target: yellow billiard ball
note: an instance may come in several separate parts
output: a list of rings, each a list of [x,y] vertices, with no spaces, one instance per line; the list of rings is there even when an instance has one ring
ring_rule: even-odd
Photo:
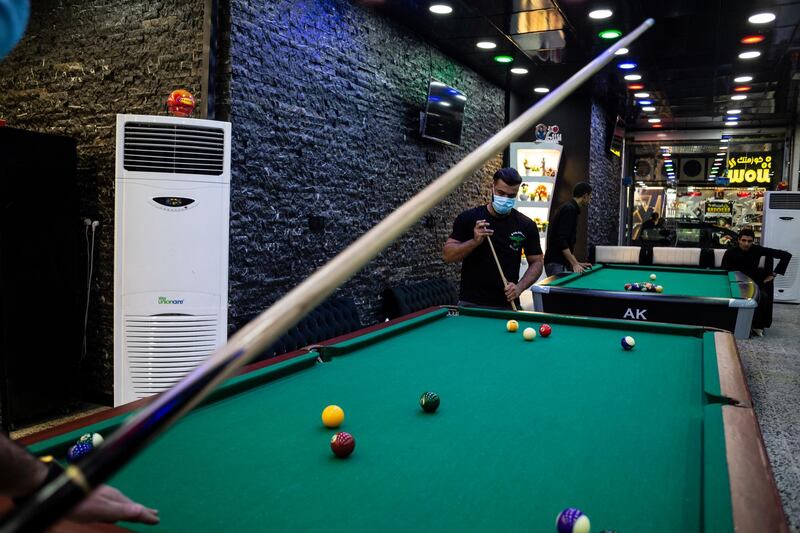
[[[506,327],[509,332],[515,332],[517,331],[519,326],[517,321],[515,320],[509,320],[507,323]]]
[[[528,327],[530,328],[526,328],[523,332],[523,337],[526,341],[530,341],[534,340],[536,336],[536,332],[534,328]]]
[[[329,405],[323,410],[321,418],[324,425],[329,428],[334,428],[339,426],[343,423],[345,415],[343,410],[338,405]]]

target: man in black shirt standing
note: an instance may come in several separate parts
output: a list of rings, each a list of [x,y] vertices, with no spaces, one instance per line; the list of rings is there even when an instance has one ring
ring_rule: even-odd
[[[768,248],[754,244],[755,233],[749,229],[744,229],[739,232],[738,247],[728,249],[724,254],[721,265],[723,269],[740,271],[752,279],[758,286],[760,291],[759,304],[753,319],[752,330],[758,336],[763,336],[763,330],[771,326],[774,286],[773,282],[775,274],[784,275],[792,255],[786,251]],[[762,256],[770,260],[765,262],[765,268],[758,267]],[[772,271],[771,264],[773,259],[779,259],[777,267]]]
[[[581,272],[592,266],[588,263],[580,263],[573,254],[576,241],[578,218],[582,209],[590,204],[592,187],[587,183],[583,182],[577,184],[573,190],[573,199],[561,206],[550,223],[547,235],[547,245],[544,259],[546,275],[550,276],[566,271]]]
[[[542,271],[542,253],[537,225],[533,221],[513,208],[522,179],[514,168],[502,168],[496,172],[493,178],[493,197],[490,203],[464,211],[455,220],[452,233],[444,245],[443,258],[445,262],[462,262],[460,294],[460,304],[487,307],[510,308],[510,302],[518,300],[520,294],[537,280]],[[486,240],[489,235],[508,284],[504,287],[489,244]],[[521,258],[523,249],[529,266],[522,278],[518,282]]]

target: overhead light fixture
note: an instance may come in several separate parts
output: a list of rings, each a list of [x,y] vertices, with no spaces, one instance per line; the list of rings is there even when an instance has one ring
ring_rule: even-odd
[[[754,79],[753,78],[752,76],[741,76],[734,78],[734,82],[737,83],[745,83],[750,82]]]
[[[715,162],[719,162],[723,161],[723,158],[718,158],[714,159]]]
[[[774,21],[776,17],[774,13],[768,12],[758,13],[753,15],[748,18],[748,22],[755,24],[765,24]]]
[[[650,106],[644,106],[646,107],[642,107],[642,110],[646,112],[652,112],[656,111],[656,107]]]
[[[724,156],[725,154],[724,152],[720,152],[715,155],[717,156]]]
[[[751,86],[747,85],[741,85],[743,86],[738,86],[734,88],[734,91],[737,92],[746,92],[751,90],[752,88]]]
[[[636,98],[647,98],[651,95],[649,93],[645,92],[637,92],[639,93],[635,93],[634,96]]]
[[[663,133],[659,133],[656,137],[663,138],[667,137],[667,135]]]
[[[496,62],[505,64],[513,62],[513,57],[512,57],[508,55],[498,55],[493,58]]]
[[[642,79],[642,76],[638,74],[629,74],[624,76],[624,79],[628,81],[638,81]]]
[[[542,94],[545,94],[550,92],[550,89],[546,87],[541,86],[539,87],[534,88],[534,92]]]
[[[722,150],[726,150],[729,148],[726,146],[720,146],[719,149]]]
[[[639,100],[637,103],[640,105],[650,105],[654,102],[652,100],[642,99],[644,100]]]
[[[762,52],[753,50],[754,51],[748,51],[740,53],[738,57],[741,59],[750,59],[760,57],[761,53]]]
[[[493,49],[497,47],[496,43],[488,41],[481,41],[476,44],[477,47],[483,49]]]
[[[652,123],[660,123],[661,121],[661,119],[659,118],[651,118],[647,120],[649,121],[647,122]]]
[[[624,55],[628,53],[629,51],[629,49],[624,47],[622,47],[615,52],[615,55]]]
[[[601,39],[607,40],[611,40],[619,38],[622,34],[622,32],[618,30],[614,29],[608,29],[600,32],[598,35]]]
[[[734,121],[726,121],[724,124],[727,126],[734,126],[738,125],[738,122]]]
[[[452,13],[453,9],[452,7],[446,4],[433,4],[428,8],[432,13],[437,14],[443,15]]]
[[[662,128],[662,124],[658,123],[654,124],[652,124],[652,127],[655,128]]]
[[[726,113],[730,115],[737,115],[741,113],[741,110],[739,109],[728,109]]]
[[[731,100],[736,101],[744,100],[747,99],[747,95],[739,94],[741,95],[735,95],[731,97]]]
[[[597,20],[605,19],[610,17],[614,14],[611,10],[607,9],[599,9],[592,11],[588,13],[589,18]]]
[[[519,67],[515,67],[510,69],[510,73],[521,75],[529,73],[528,69]]]
[[[728,138],[725,138],[721,139],[721,142],[728,143],[726,142],[730,142],[730,139]]]
[[[619,69],[626,70],[630,70],[636,68],[637,64],[634,62],[622,62],[617,65]]]
[[[627,86],[629,90],[637,90],[644,89],[644,85],[642,84],[630,84]]]
[[[739,41],[743,44],[756,44],[761,42],[765,40],[765,36],[763,35],[749,35],[744,37]]]

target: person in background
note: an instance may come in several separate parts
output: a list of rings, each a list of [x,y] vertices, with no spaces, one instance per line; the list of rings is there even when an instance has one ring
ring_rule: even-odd
[[[646,221],[642,224],[641,229],[643,232],[649,230],[661,228],[663,225],[663,220],[661,220],[660,215],[657,211],[653,211],[650,216],[650,219]]]
[[[590,204],[592,188],[588,183],[582,182],[576,185],[573,190],[573,198],[561,206],[550,223],[547,235],[547,243],[544,260],[546,274],[550,276],[563,272],[571,271],[580,273],[586,269],[591,268],[591,264],[579,262],[573,253],[577,237],[577,231],[578,219],[582,209]]]
[[[756,336],[763,336],[765,328],[771,327],[774,286],[773,282],[776,274],[784,275],[792,256],[788,251],[768,248],[754,244],[755,235],[752,229],[744,229],[739,232],[738,245],[727,250],[723,257],[721,265],[723,269],[740,271],[749,277],[758,285],[760,292],[758,306],[755,313],[752,326],[753,332]],[[773,260],[779,259],[777,267],[772,270],[758,266],[762,257]],[[770,265],[772,261],[767,261],[764,265]]]

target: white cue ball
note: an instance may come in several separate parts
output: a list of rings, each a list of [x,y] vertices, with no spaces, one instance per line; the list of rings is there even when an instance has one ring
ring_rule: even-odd
[[[526,341],[530,341],[534,340],[536,336],[536,332],[534,328],[530,327],[527,327],[523,332],[523,337]]]
[[[649,276],[651,280],[656,280],[657,278],[658,277],[654,274],[652,274]]]

